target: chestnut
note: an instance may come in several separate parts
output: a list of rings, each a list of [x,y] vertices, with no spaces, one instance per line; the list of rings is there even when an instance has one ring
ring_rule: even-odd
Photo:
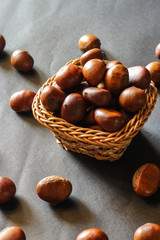
[[[66,96],[64,92],[61,90],[55,87],[51,86],[47,86],[42,90],[41,97],[40,95],[41,102],[44,107],[45,109],[46,107],[46,110],[50,111],[54,111],[60,109],[61,105],[64,100]]]
[[[56,83],[60,86],[62,90],[70,90],[76,87],[81,83],[82,79],[82,71],[80,67],[76,65],[69,64],[61,68],[56,75],[55,78]]]
[[[159,189],[160,185],[160,171],[159,167],[154,164],[150,163],[148,163],[143,165],[139,168],[137,170],[134,174],[132,180],[132,184],[135,192],[139,195],[143,197],[149,197],[153,195]]]
[[[102,59],[100,60],[104,59],[104,55],[102,51],[98,48],[94,48],[90,50],[89,50],[83,54],[80,58],[80,62],[82,66],[84,66],[86,62],[92,59]]]
[[[106,64],[106,68],[107,70],[112,67],[118,64],[122,64],[121,65],[123,64],[118,60],[111,60],[113,61],[108,61]]]
[[[123,115],[119,112],[115,110],[112,109],[98,108],[95,111],[95,119],[98,125],[99,125],[108,132],[114,132],[119,130],[124,126],[125,122]]]
[[[23,72],[27,72],[31,70],[33,67],[34,61],[32,57],[28,52],[29,51],[23,50],[17,50],[13,52],[11,56],[11,62],[12,66],[18,70]]]
[[[106,234],[106,233],[99,229],[95,228],[90,228],[92,229],[87,229],[83,231],[77,236],[76,240],[109,240],[107,235]]]
[[[77,123],[81,121],[84,117],[86,112],[86,107],[87,109],[86,103],[84,99],[81,94],[75,93],[70,93],[65,99],[62,105],[61,110],[61,117],[67,121],[71,123]]]
[[[145,89],[149,87],[151,80],[151,76],[149,70],[143,66],[134,66],[129,68],[128,67],[129,77],[129,84],[132,86],[134,86],[138,88]]]
[[[108,106],[110,104],[111,100],[111,95],[109,91],[105,89],[101,89],[96,87],[87,87],[89,88],[85,88],[82,93],[83,97],[87,100],[93,104],[97,106],[104,107]]]
[[[106,70],[105,64],[102,60],[98,59],[92,59],[88,61],[84,66],[82,70],[83,75],[86,80],[91,86],[95,86],[102,81],[103,78]]]
[[[160,43],[156,46],[155,53],[157,58],[160,59]]]
[[[16,226],[11,226],[13,227],[8,227],[4,229],[0,232],[0,240],[12,240],[10,239],[15,240],[25,240],[26,238],[24,231],[20,228]]]
[[[119,102],[121,107],[125,109],[126,111],[131,112],[136,112],[142,108],[144,106],[145,106],[147,98],[146,95],[145,91],[139,88],[133,86],[128,88],[127,88],[124,90],[122,92],[119,97]]]
[[[0,204],[2,204],[10,201],[15,195],[16,191],[16,187],[13,181],[10,179],[6,177],[1,176],[0,179]]]
[[[117,64],[110,68],[109,68],[105,75],[105,81],[106,89],[108,89],[113,96],[118,96],[122,91],[123,90],[127,87],[128,87],[129,82],[129,78],[128,69],[124,66],[121,64]]]
[[[84,52],[85,52],[91,49],[96,48],[100,48],[101,42],[100,44],[100,40],[95,36],[90,34],[86,34],[82,36],[79,40],[78,45],[81,51]]]
[[[72,185],[69,180],[66,179],[60,176],[58,176],[52,175],[54,176],[49,176],[44,178],[40,181],[38,183],[36,189],[36,191],[39,197],[43,200],[52,204],[52,205],[56,205],[59,204],[64,201],[68,198],[72,191]]]
[[[134,240],[159,240],[160,238],[160,225],[153,223],[147,223],[143,225],[138,228],[137,229],[135,232],[134,236]]]
[[[6,43],[5,39],[1,33],[0,36],[0,52],[2,52],[4,48]]]
[[[16,92],[11,96],[10,101],[10,106],[14,111],[19,112],[23,112],[32,111],[32,105],[33,99],[36,94],[36,93],[30,90],[22,89],[24,90],[21,90],[17,92]]]
[[[152,62],[150,63],[145,67],[149,70],[149,71],[151,75],[151,80],[156,84],[160,84],[160,62]]]
[[[90,128],[96,130],[105,131],[101,126],[97,125],[91,125]]]

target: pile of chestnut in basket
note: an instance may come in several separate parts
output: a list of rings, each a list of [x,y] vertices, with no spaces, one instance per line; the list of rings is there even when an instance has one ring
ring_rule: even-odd
[[[77,124],[81,126],[88,127],[93,129],[102,130],[109,132],[114,132],[119,130],[129,121],[133,114],[140,110],[146,103],[146,89],[148,88],[151,81],[150,64],[146,67],[142,66],[136,66],[128,68],[118,61],[109,61],[103,60],[104,56],[103,52],[100,49],[100,40],[95,36],[88,34],[81,36],[79,43],[79,47],[83,54],[80,58],[80,64],[69,64],[61,68],[54,78],[53,84],[45,87],[41,94],[41,102],[46,110],[53,112],[70,123]]]

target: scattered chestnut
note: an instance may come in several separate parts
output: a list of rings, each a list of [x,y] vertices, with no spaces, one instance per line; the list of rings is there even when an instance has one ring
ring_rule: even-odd
[[[32,57],[28,52],[29,51],[23,50],[17,50],[13,52],[11,56],[11,62],[12,66],[18,70],[23,72],[27,72],[31,70],[33,67],[34,61]]]
[[[134,66],[129,68],[128,67],[129,77],[129,81],[130,85],[134,86],[138,88],[144,89],[148,88],[151,81],[151,76],[149,70],[143,66]]]
[[[128,87],[129,82],[129,78],[128,69],[124,66],[121,64],[117,64],[107,70],[105,77],[105,81],[106,89],[108,89],[113,96],[118,96],[121,92],[121,91],[127,87]]]
[[[98,59],[92,59],[87,62],[86,63],[83,68],[82,71],[83,74],[88,83],[92,86],[95,86],[102,81],[103,78],[106,70],[105,64],[102,60]]]
[[[80,62],[82,66],[84,66],[86,62],[92,59],[102,59],[100,60],[104,59],[104,55],[102,51],[98,48],[94,48],[90,50],[89,50],[83,54],[80,58]]]
[[[155,53],[158,59],[160,59],[160,43],[156,46]]]
[[[12,240],[10,239],[15,240],[25,240],[26,238],[24,231],[20,228],[16,226],[11,226],[13,227],[8,227],[4,229],[0,232],[0,240]]]
[[[71,123],[75,123],[79,122],[84,118],[86,111],[86,103],[84,99],[81,94],[75,93],[70,93],[65,99],[62,105],[61,110],[61,117],[67,121]]]
[[[153,195],[159,189],[160,185],[160,171],[159,167],[154,164],[150,163],[148,163],[143,165],[139,168],[137,170],[134,174],[132,180],[132,184],[135,192],[139,195],[143,197],[149,197]]]
[[[135,232],[134,236],[134,240],[159,240],[160,238],[160,225],[153,223],[147,223],[143,225],[138,228],[137,229]]]
[[[6,42],[4,37],[2,37],[4,36],[0,34],[0,52],[2,52],[5,46]]]
[[[93,104],[97,106],[104,107],[108,106],[110,104],[111,100],[111,95],[109,91],[105,89],[101,89],[96,87],[87,87],[89,88],[85,88],[82,93],[83,97],[87,100]]]
[[[90,228],[92,229],[87,229],[83,231],[77,236],[76,240],[109,240],[107,235],[106,234],[106,233],[99,229],[95,228]]]
[[[150,63],[145,67],[149,70],[149,71],[151,75],[151,80],[156,84],[160,84],[160,62],[152,62]]]
[[[40,97],[42,104],[46,109],[46,110],[50,111],[54,111],[60,109],[61,105],[64,100],[66,96],[64,92],[61,90],[53,86],[46,86],[43,90]]]
[[[117,111],[112,109],[98,108],[95,111],[95,119],[98,125],[99,125],[108,132],[114,132],[120,130],[124,125],[125,121],[123,116],[122,113],[121,113]]]
[[[82,79],[82,71],[80,67],[76,65],[69,64],[60,69],[56,75],[55,78],[56,83],[60,86],[62,90],[70,90],[76,87],[81,83]]]
[[[11,97],[10,100],[10,106],[14,111],[19,112],[23,112],[32,111],[32,104],[34,96],[36,95],[33,91],[24,89],[14,93]]]
[[[0,204],[2,204],[10,201],[14,196],[16,192],[16,187],[13,181],[10,179],[6,177],[1,176],[0,179]]]
[[[37,184],[36,191],[39,197],[43,200],[52,204],[52,205],[56,205],[64,201],[68,198],[71,193],[72,189],[72,186],[70,182],[66,179],[60,176],[55,176],[49,176],[45,178],[44,178]]]
[[[108,61],[106,65],[106,68],[107,70],[112,67],[118,64],[122,64],[121,65],[123,64],[121,62],[117,60],[112,60],[114,61]]]
[[[145,91],[139,88],[133,86],[128,88],[127,88],[124,90],[122,92],[119,97],[119,102],[121,107],[125,109],[126,111],[131,112],[136,112],[142,108],[146,103],[146,99],[147,100]]]
[[[82,36],[79,40],[78,45],[81,51],[84,52],[85,52],[91,49],[96,48],[100,48],[101,42],[100,44],[100,40],[95,36],[90,34],[86,34]]]

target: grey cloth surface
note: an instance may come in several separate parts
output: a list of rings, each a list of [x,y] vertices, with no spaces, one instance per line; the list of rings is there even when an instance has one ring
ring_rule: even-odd
[[[0,207],[0,229],[10,226],[19,226],[24,230],[27,239],[38,240],[74,240],[81,231],[88,228],[98,228],[106,232],[110,240],[125,239],[133,239],[134,232],[141,225],[148,222],[160,223],[160,191],[150,198],[144,199],[136,195],[132,188],[132,177],[137,168],[148,161],[160,165],[160,126],[159,122],[160,116],[160,103],[158,98],[156,106],[151,116],[140,132],[133,140],[121,159],[114,163],[105,162],[83,155],[65,150],[57,144],[52,132],[38,123],[31,114],[18,114],[11,110],[9,104],[10,96],[15,92],[22,89],[29,89],[37,92],[44,82],[55,73],[68,61],[82,55],[78,47],[78,40],[84,34],[89,33],[97,36],[101,41],[101,46],[109,60],[117,59],[128,67],[138,65],[144,66],[153,61],[159,61],[155,55],[155,47],[160,41],[160,0],[84,0],[80,1],[76,0],[36,0],[1,0],[0,17],[0,33],[4,35],[6,42],[4,54],[0,59],[0,83],[1,87],[0,102],[0,175],[11,178],[15,182],[17,189],[16,195],[13,201]],[[60,206],[54,207],[39,199],[36,193],[36,185],[43,178],[52,175],[60,175],[71,181],[73,188],[70,198]],[[10,63],[10,56],[13,51],[18,49],[26,49],[33,56],[35,64],[32,74],[23,74],[15,70]]]

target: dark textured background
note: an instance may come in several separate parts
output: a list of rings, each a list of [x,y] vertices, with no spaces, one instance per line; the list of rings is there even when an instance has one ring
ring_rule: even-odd
[[[160,113],[160,105],[159,98],[151,116],[141,131],[134,139],[122,158],[114,163],[99,161],[89,157],[66,151],[58,145],[50,130],[42,126],[29,114],[17,114],[9,108],[9,99],[14,92],[26,88],[36,92],[47,79],[57,72],[60,67],[70,60],[79,57],[81,53],[78,47],[78,40],[84,34],[88,33],[98,36],[101,41],[101,46],[109,60],[117,59],[127,66],[140,65],[144,66],[153,61],[157,61],[154,51],[156,46],[160,41],[160,0],[82,0],[47,0],[0,0],[0,33],[4,35],[6,42],[5,52],[0,58],[0,152],[0,175],[9,177],[14,181],[17,187],[16,197],[11,203],[0,206],[0,229],[14,225],[21,227],[25,231],[27,239],[42,240],[56,239],[61,240],[74,240],[81,230],[93,227],[100,228],[108,234],[110,240],[125,239],[132,239],[136,228],[147,222],[154,222],[160,224],[160,191],[154,196],[148,199],[144,199],[136,195],[133,191],[131,183],[133,174],[138,167],[147,162],[153,162],[160,166],[160,129],[159,125]],[[39,199],[36,194],[36,186],[39,180],[50,175],[60,175],[70,180],[73,186],[73,192],[69,199],[61,205],[54,208]],[[27,49],[33,57],[35,62],[34,69],[31,74],[21,74],[10,65],[10,54],[17,49]]]

